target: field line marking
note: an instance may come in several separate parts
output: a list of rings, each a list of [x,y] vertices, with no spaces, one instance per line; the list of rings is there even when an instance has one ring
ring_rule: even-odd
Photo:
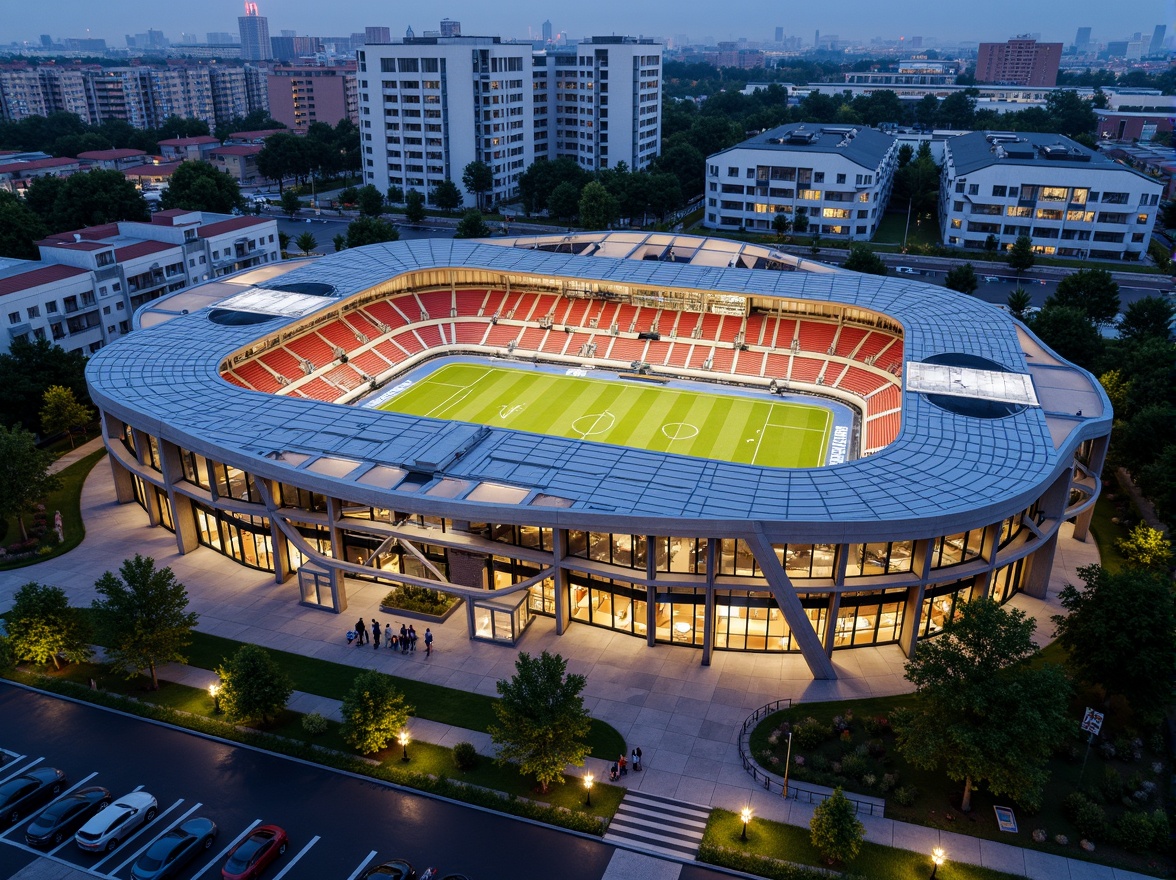
[[[460,389],[450,395],[425,414],[425,417],[442,418],[439,414],[465,401],[476,385],[490,373],[487,372],[477,378],[472,382],[464,386],[447,385],[447,387],[455,387]]]
[[[770,426],[771,411],[770,408],[760,429],[754,452],[750,463],[754,465],[756,462],[764,436]]]

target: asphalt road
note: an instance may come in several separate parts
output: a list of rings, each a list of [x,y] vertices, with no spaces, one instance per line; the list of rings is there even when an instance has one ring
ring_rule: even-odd
[[[134,856],[158,835],[184,818],[207,816],[219,825],[219,836],[211,850],[197,857],[179,879],[218,878],[226,849],[258,821],[280,824],[290,833],[291,847],[268,871],[267,880],[353,880],[366,867],[391,858],[407,858],[419,871],[428,866],[467,873],[474,880],[599,880],[615,848],[595,840],[399,790],[384,785],[275,756],[214,741],[133,718],[0,684],[0,746],[25,758],[7,761],[0,770],[0,781],[34,761],[65,770],[72,784],[103,785],[116,797],[141,786],[158,799],[160,816],[140,834],[122,843],[110,858],[82,853],[69,839],[49,855],[101,877],[127,880]],[[23,846],[23,824],[0,830],[0,877],[9,877],[39,855]],[[724,874],[692,864],[681,871],[685,880],[714,880]]]
[[[347,228],[352,218],[328,217],[324,215],[316,217],[309,213],[294,220],[290,220],[284,215],[269,214],[277,220],[278,229],[290,235],[292,240],[307,231],[314,235],[320,253],[334,253],[333,240],[335,235],[340,234],[346,235]],[[436,227],[429,225],[416,227],[395,223],[401,240],[409,240],[423,238],[451,238],[454,234],[454,228]],[[291,246],[292,252],[297,250]]]

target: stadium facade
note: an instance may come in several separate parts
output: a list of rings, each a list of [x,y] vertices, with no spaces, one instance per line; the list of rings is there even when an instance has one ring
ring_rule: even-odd
[[[892,642],[908,654],[971,597],[1044,596],[1061,523],[1074,520],[1076,537],[1085,540],[1112,425],[1111,403],[1093,376],[1059,358],[1004,312],[973,298],[922,283],[843,272],[739,242],[644,233],[602,233],[488,242],[426,240],[370,246],[319,259],[254,269],[151,303],[135,316],[140,329],[93,356],[86,375],[102,417],[119,502],[142,505],[151,524],[174,531],[180,553],[208,546],[289,586],[289,600],[341,613],[356,582],[436,587],[463,597],[470,637],[516,645],[535,615],[553,616],[557,633],[588,624],[657,643],[695,646],[706,664],[715,650],[800,651],[816,678],[834,678],[833,650]],[[760,395],[800,392],[846,404],[857,413],[852,432],[833,441],[847,453],[843,462],[805,470],[762,467],[380,411],[369,404],[403,384],[405,373],[440,355],[606,371],[617,381],[683,380]]]

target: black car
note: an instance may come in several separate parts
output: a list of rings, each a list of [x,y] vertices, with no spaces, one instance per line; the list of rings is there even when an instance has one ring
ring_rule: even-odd
[[[172,829],[154,841],[147,850],[141,854],[131,869],[132,880],[162,880],[173,875],[189,862],[197,853],[211,848],[218,832],[217,825],[208,818],[198,817],[188,820]]]
[[[41,810],[25,830],[25,841],[32,846],[45,847],[59,844],[68,837],[72,836],[87,820],[110,803],[111,797],[109,790],[99,786],[84,788],[58,800]]]
[[[371,868],[363,873],[361,880],[416,880],[418,874],[409,863],[403,860],[396,859]]]
[[[25,815],[60,794],[67,784],[66,774],[55,768],[36,768],[0,784],[0,818],[13,825]]]

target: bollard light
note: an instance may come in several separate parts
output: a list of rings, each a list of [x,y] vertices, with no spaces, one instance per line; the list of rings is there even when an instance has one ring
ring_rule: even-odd
[[[741,812],[742,827],[741,840],[746,841],[747,839],[747,827],[752,815],[752,810],[748,807],[744,807]]]
[[[582,780],[586,790],[586,806],[591,807],[591,790],[594,780],[592,773],[585,773]]]
[[[945,851],[940,847],[935,847],[932,851],[933,870],[930,876],[931,880],[935,878],[938,868],[945,860]]]
[[[409,759],[407,751],[407,746],[410,740],[410,739],[407,729],[401,731],[398,737],[398,741],[402,747],[402,761],[406,763]]]
[[[214,714],[220,714],[219,695],[221,691],[221,683],[213,683],[208,686],[208,691],[214,702]]]

